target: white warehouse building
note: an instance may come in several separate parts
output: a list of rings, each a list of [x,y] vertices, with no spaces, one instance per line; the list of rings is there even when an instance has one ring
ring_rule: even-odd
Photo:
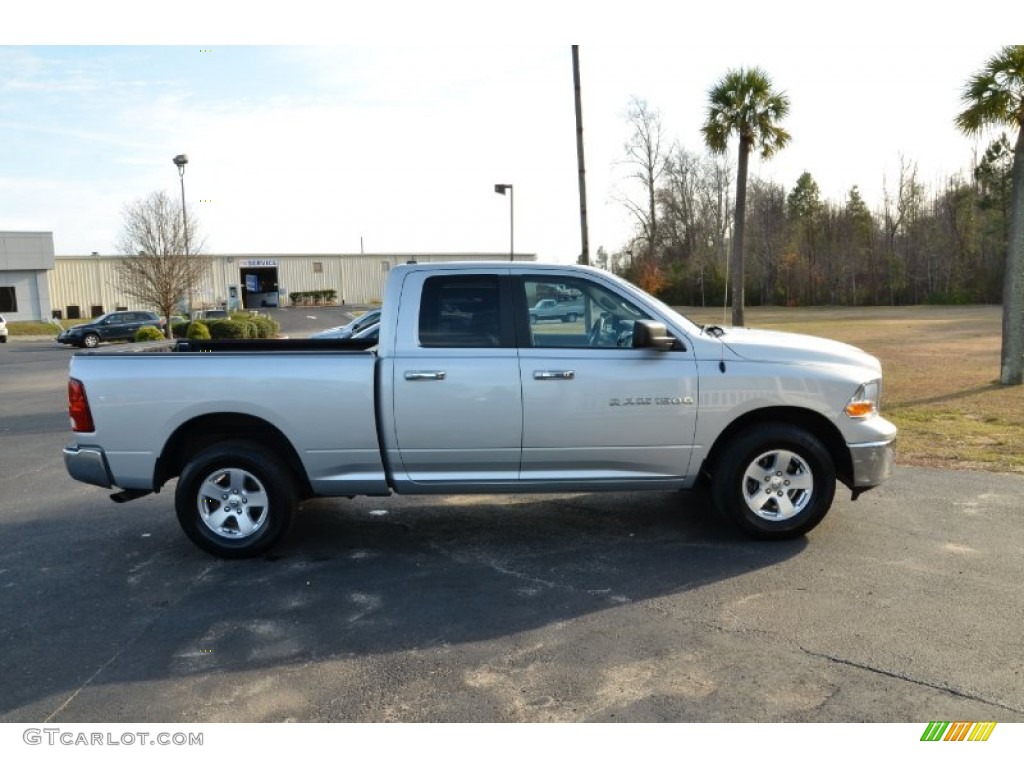
[[[0,314],[7,320],[38,320],[51,317],[50,274],[54,271],[55,259],[52,232],[0,232]]]
[[[368,304],[381,301],[386,275],[393,266],[411,261],[423,263],[447,261],[509,261],[509,254],[481,253],[340,254],[210,254],[212,265],[208,281],[190,296],[192,308],[256,309],[289,305],[291,294],[318,291],[335,291],[337,303]],[[117,255],[54,256],[52,233],[0,232],[0,305],[0,311],[9,320],[38,320],[52,318],[87,318],[118,309],[155,309],[140,306],[119,287],[116,271]],[[536,261],[535,254],[515,254],[515,261]]]

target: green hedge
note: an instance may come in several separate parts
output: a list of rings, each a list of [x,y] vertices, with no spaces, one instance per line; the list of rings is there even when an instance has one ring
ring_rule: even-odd
[[[325,290],[303,291],[296,291],[289,294],[292,303],[298,305],[308,305],[331,304],[336,303],[337,297],[337,290],[333,289]]]
[[[224,339],[267,339],[274,338],[278,335],[280,328],[279,323],[271,317],[263,315],[252,315],[245,313],[236,313],[229,319],[216,319],[178,323],[173,326],[172,331],[175,338]],[[191,329],[198,327],[202,327],[207,336],[194,336]]]

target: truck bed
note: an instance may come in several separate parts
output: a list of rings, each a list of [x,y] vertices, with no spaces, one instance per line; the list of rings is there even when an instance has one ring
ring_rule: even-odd
[[[377,345],[376,340],[366,339],[355,340],[349,339],[249,339],[227,340],[194,340],[178,339],[173,348],[174,352],[318,352],[341,351],[361,351],[369,349]]]

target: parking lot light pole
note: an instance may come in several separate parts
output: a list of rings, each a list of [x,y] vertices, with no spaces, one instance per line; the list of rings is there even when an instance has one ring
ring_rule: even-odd
[[[494,189],[495,193],[505,195],[506,190],[508,191],[510,203],[510,261],[514,261],[514,192],[512,184],[495,184]]]
[[[185,171],[185,166],[188,162],[188,158],[186,154],[179,154],[173,158],[173,162],[178,169],[181,187],[183,227],[185,252],[184,255],[188,260],[189,252],[188,229],[183,176]],[[190,284],[189,291],[189,313],[191,317],[193,306],[192,288]],[[191,273],[191,268],[188,272]]]
[[[188,157],[184,154],[179,154],[173,158],[173,162],[177,166],[181,183],[182,209],[184,234],[185,256],[189,256],[189,249],[187,219],[185,197],[183,175],[184,177],[185,166],[188,162]]]

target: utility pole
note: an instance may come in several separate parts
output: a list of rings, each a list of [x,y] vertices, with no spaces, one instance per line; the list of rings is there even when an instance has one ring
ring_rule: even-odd
[[[580,208],[581,230],[581,245],[580,264],[589,265],[589,243],[587,217],[584,153],[581,98],[580,73],[579,66],[578,45],[571,45],[572,55],[575,102],[576,137],[577,149]]]

